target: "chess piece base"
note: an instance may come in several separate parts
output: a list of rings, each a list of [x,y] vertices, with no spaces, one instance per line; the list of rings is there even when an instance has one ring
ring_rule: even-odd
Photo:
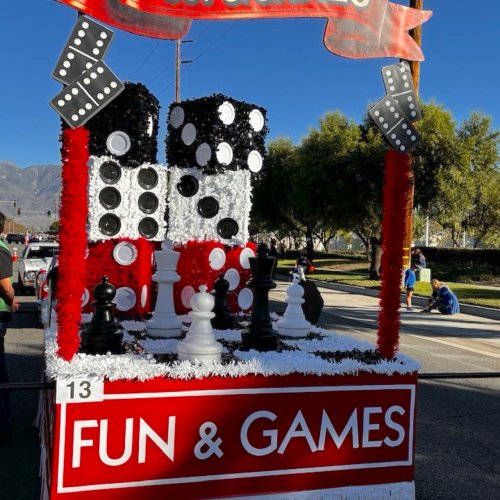
[[[164,321],[155,321],[155,318],[152,319],[146,322],[146,328],[148,336],[154,338],[172,338],[181,336],[182,332],[182,322],[178,320],[174,319],[168,322]]]
[[[194,343],[186,339],[179,343],[177,349],[177,356],[179,360],[184,360],[193,361],[197,360],[202,361],[213,361],[220,362],[222,350],[223,349],[221,344],[217,342],[203,345],[199,343],[199,339]]]
[[[296,337],[294,338],[302,337],[306,337],[310,331],[310,325],[307,327],[299,328],[301,327],[295,328],[286,327],[280,326],[278,323],[278,331],[280,335],[290,337]]]
[[[241,336],[242,340],[241,350],[248,350],[253,349],[264,352],[267,351],[273,351],[277,350],[278,342],[278,334],[271,329],[270,331],[262,331],[262,330],[257,333],[249,329],[242,332]]]

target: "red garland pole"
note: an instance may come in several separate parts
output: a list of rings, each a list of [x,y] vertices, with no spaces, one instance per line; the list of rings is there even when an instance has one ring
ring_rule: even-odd
[[[405,233],[405,220],[408,184],[408,177],[410,170],[410,159],[409,155],[396,152],[392,150],[388,150],[385,157],[386,169],[386,176],[384,190],[384,205],[382,235],[381,279],[382,283],[380,298],[379,327],[377,345],[380,354],[387,359],[392,359],[397,351],[399,341],[400,315],[399,311],[400,299],[401,273],[403,261],[403,244]]]
[[[57,353],[66,360],[71,360],[78,349],[80,343],[79,334],[81,315],[81,300],[85,284],[85,255],[87,247],[86,221],[88,212],[87,190],[88,182],[88,170],[87,165],[89,157],[88,151],[89,135],[87,128],[80,127],[75,129],[65,129],[62,136],[62,188],[59,231],[60,249],[58,267],[58,284],[56,292],[57,306],[56,306],[58,330],[57,337],[58,349]]]

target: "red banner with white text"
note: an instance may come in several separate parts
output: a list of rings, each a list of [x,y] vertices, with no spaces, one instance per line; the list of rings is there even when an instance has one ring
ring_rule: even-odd
[[[187,33],[192,19],[246,19],[306,17],[321,17],[327,19],[324,40],[325,47],[334,54],[352,58],[396,57],[410,60],[423,61],[423,55],[419,47],[409,35],[408,30],[420,25],[431,17],[432,12],[410,8],[385,0],[283,0],[278,2],[271,0],[67,0],[57,0],[104,22],[133,33],[146,36],[171,39],[180,37]]]

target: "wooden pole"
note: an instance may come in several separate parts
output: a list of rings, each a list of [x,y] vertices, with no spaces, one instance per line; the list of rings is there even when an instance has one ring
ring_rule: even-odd
[[[410,266],[411,251],[411,245],[413,238],[413,213],[414,191],[414,173],[412,168],[410,168],[408,174],[408,178],[407,201],[405,209],[405,233],[403,245],[404,252],[403,259],[403,268],[405,269]],[[412,72],[412,77],[415,91],[418,97],[419,92],[420,70],[420,63],[417,61],[408,61]],[[421,47],[422,26],[420,25],[410,31],[410,34],[417,44]],[[423,10],[423,0],[410,0],[410,7],[420,10]]]

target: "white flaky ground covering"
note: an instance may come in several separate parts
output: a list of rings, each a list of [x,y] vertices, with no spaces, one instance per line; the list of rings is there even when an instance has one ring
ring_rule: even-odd
[[[50,328],[45,331],[46,374],[49,379],[82,377],[101,378],[105,377],[109,380],[138,380],[142,381],[158,377],[187,380],[211,376],[234,377],[259,374],[265,376],[297,373],[307,375],[348,375],[363,372],[382,374],[405,374],[417,371],[420,367],[419,363],[411,358],[400,353],[391,361],[382,360],[375,364],[366,364],[358,360],[347,358],[339,362],[331,362],[313,354],[318,352],[347,351],[357,349],[361,351],[375,349],[372,344],[319,328],[313,327],[312,332],[322,335],[323,339],[283,339],[284,343],[299,350],[272,352],[243,351],[236,349],[233,353],[238,360],[227,363],[204,361],[193,363],[186,361],[176,361],[168,363],[157,362],[153,354],[176,354],[178,339],[145,339],[138,341],[144,350],[141,354],[103,355],[92,355],[78,354],[69,362],[56,355],[56,328]],[[124,329],[124,341],[130,341],[134,339],[127,331],[140,331],[145,329],[145,323],[134,321],[123,321],[121,324]],[[241,339],[241,330],[215,331],[215,339],[238,343]],[[272,317],[274,324],[281,317],[273,312]],[[186,324],[191,320],[187,315],[181,318]],[[83,321],[89,321],[91,315],[84,315]]]

